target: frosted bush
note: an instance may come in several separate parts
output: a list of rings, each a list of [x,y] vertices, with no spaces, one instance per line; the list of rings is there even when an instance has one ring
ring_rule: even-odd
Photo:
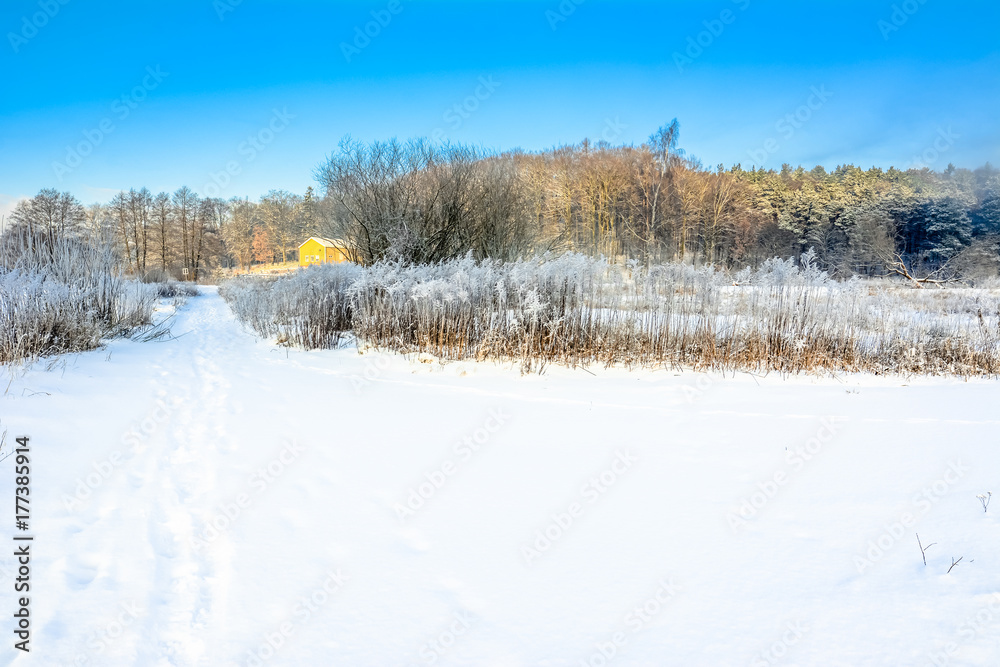
[[[357,278],[362,269],[352,264],[317,265],[283,278],[260,278],[247,276],[224,283],[220,288],[220,292],[231,306],[238,318],[261,336],[275,337],[284,342],[309,348],[335,346],[342,335],[350,329],[350,304],[346,294],[347,289]]]
[[[31,239],[8,234],[0,240],[0,364],[54,354],[87,350],[99,346],[102,339],[128,334],[150,323],[157,296],[157,287],[124,278],[116,270],[116,261],[110,246],[86,244],[70,240],[60,240],[46,245]]]
[[[573,253],[507,262],[475,261],[470,257],[420,267],[389,261],[363,268],[351,265],[315,267],[286,278],[230,282],[221,290],[241,320],[260,334],[309,347],[329,346],[350,330],[364,343],[404,352],[424,352],[448,359],[509,359],[531,368],[546,362],[674,366],[684,364],[723,369],[798,371],[818,369],[910,373],[996,374],[1000,368],[1000,298],[993,292],[943,291],[944,297],[929,296],[927,292],[853,280],[839,283],[817,268],[808,252],[800,263],[779,258],[733,275],[715,268],[675,264],[643,266],[636,262],[621,264]]]

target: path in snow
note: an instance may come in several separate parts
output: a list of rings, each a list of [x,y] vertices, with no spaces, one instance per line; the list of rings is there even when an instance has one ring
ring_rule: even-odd
[[[151,343],[122,342],[14,377],[0,407],[0,427],[32,437],[33,631],[31,655],[0,648],[0,665],[598,665],[830,664],[839,665],[1000,664],[1000,533],[994,511],[984,513],[975,494],[999,489],[998,382],[859,378],[730,378],[686,372],[548,369],[543,377],[493,365],[428,363],[351,349],[305,352],[277,347],[243,332],[213,287],[181,308],[171,327],[176,339]],[[10,558],[2,560],[2,609],[14,609]],[[0,464],[0,495],[13,495],[12,459]],[[923,568],[913,532],[934,546]],[[953,556],[965,560],[945,575]]]

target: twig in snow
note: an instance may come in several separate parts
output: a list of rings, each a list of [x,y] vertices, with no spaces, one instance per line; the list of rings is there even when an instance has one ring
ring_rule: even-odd
[[[962,561],[964,557],[960,557],[957,561],[953,558],[952,559],[952,563],[947,572],[948,573],[950,574],[951,570],[960,562]]]
[[[924,547],[921,543],[919,538],[919,534],[915,534],[918,542],[918,545],[921,551],[924,566],[927,566],[926,560],[926,556],[925,554],[926,550],[937,543],[932,543]]]
[[[984,513],[986,512],[991,499],[991,492],[984,495],[982,494],[978,494],[977,497],[981,502],[984,509]]]

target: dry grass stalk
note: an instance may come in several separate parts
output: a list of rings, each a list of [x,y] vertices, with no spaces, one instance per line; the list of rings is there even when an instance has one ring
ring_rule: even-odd
[[[996,376],[1000,371],[1000,294],[985,290],[944,290],[933,293],[859,281],[834,282],[807,260],[801,267],[790,261],[772,260],[756,270],[730,275],[712,268],[673,264],[640,266],[571,254],[505,263],[464,259],[423,266],[383,263],[364,268],[352,265],[323,266],[276,279],[241,279],[224,285],[222,291],[239,318],[261,336],[282,338],[306,348],[335,346],[349,331],[366,344],[405,353],[429,353],[442,359],[514,360],[527,370],[552,362],[571,365],[692,366],[705,369],[798,372],[825,371]]]

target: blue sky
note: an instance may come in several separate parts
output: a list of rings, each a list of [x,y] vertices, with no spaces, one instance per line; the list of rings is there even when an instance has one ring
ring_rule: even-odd
[[[257,197],[273,187],[301,192],[311,183],[314,168],[346,134],[362,140],[427,136],[502,149],[535,150],[602,136],[614,143],[641,143],[660,125],[677,116],[681,124],[681,147],[708,165],[852,164],[905,167],[931,157],[931,168],[1000,163],[1000,6],[995,2],[946,3],[939,0],[786,3],[757,0],[640,3],[591,0],[496,2],[389,0],[368,3],[244,0],[129,2],[74,0],[13,0],[0,9],[0,157],[0,213],[44,186],[70,190],[85,202],[108,200],[119,188],[139,187],[172,191],[185,184],[205,195]]]

